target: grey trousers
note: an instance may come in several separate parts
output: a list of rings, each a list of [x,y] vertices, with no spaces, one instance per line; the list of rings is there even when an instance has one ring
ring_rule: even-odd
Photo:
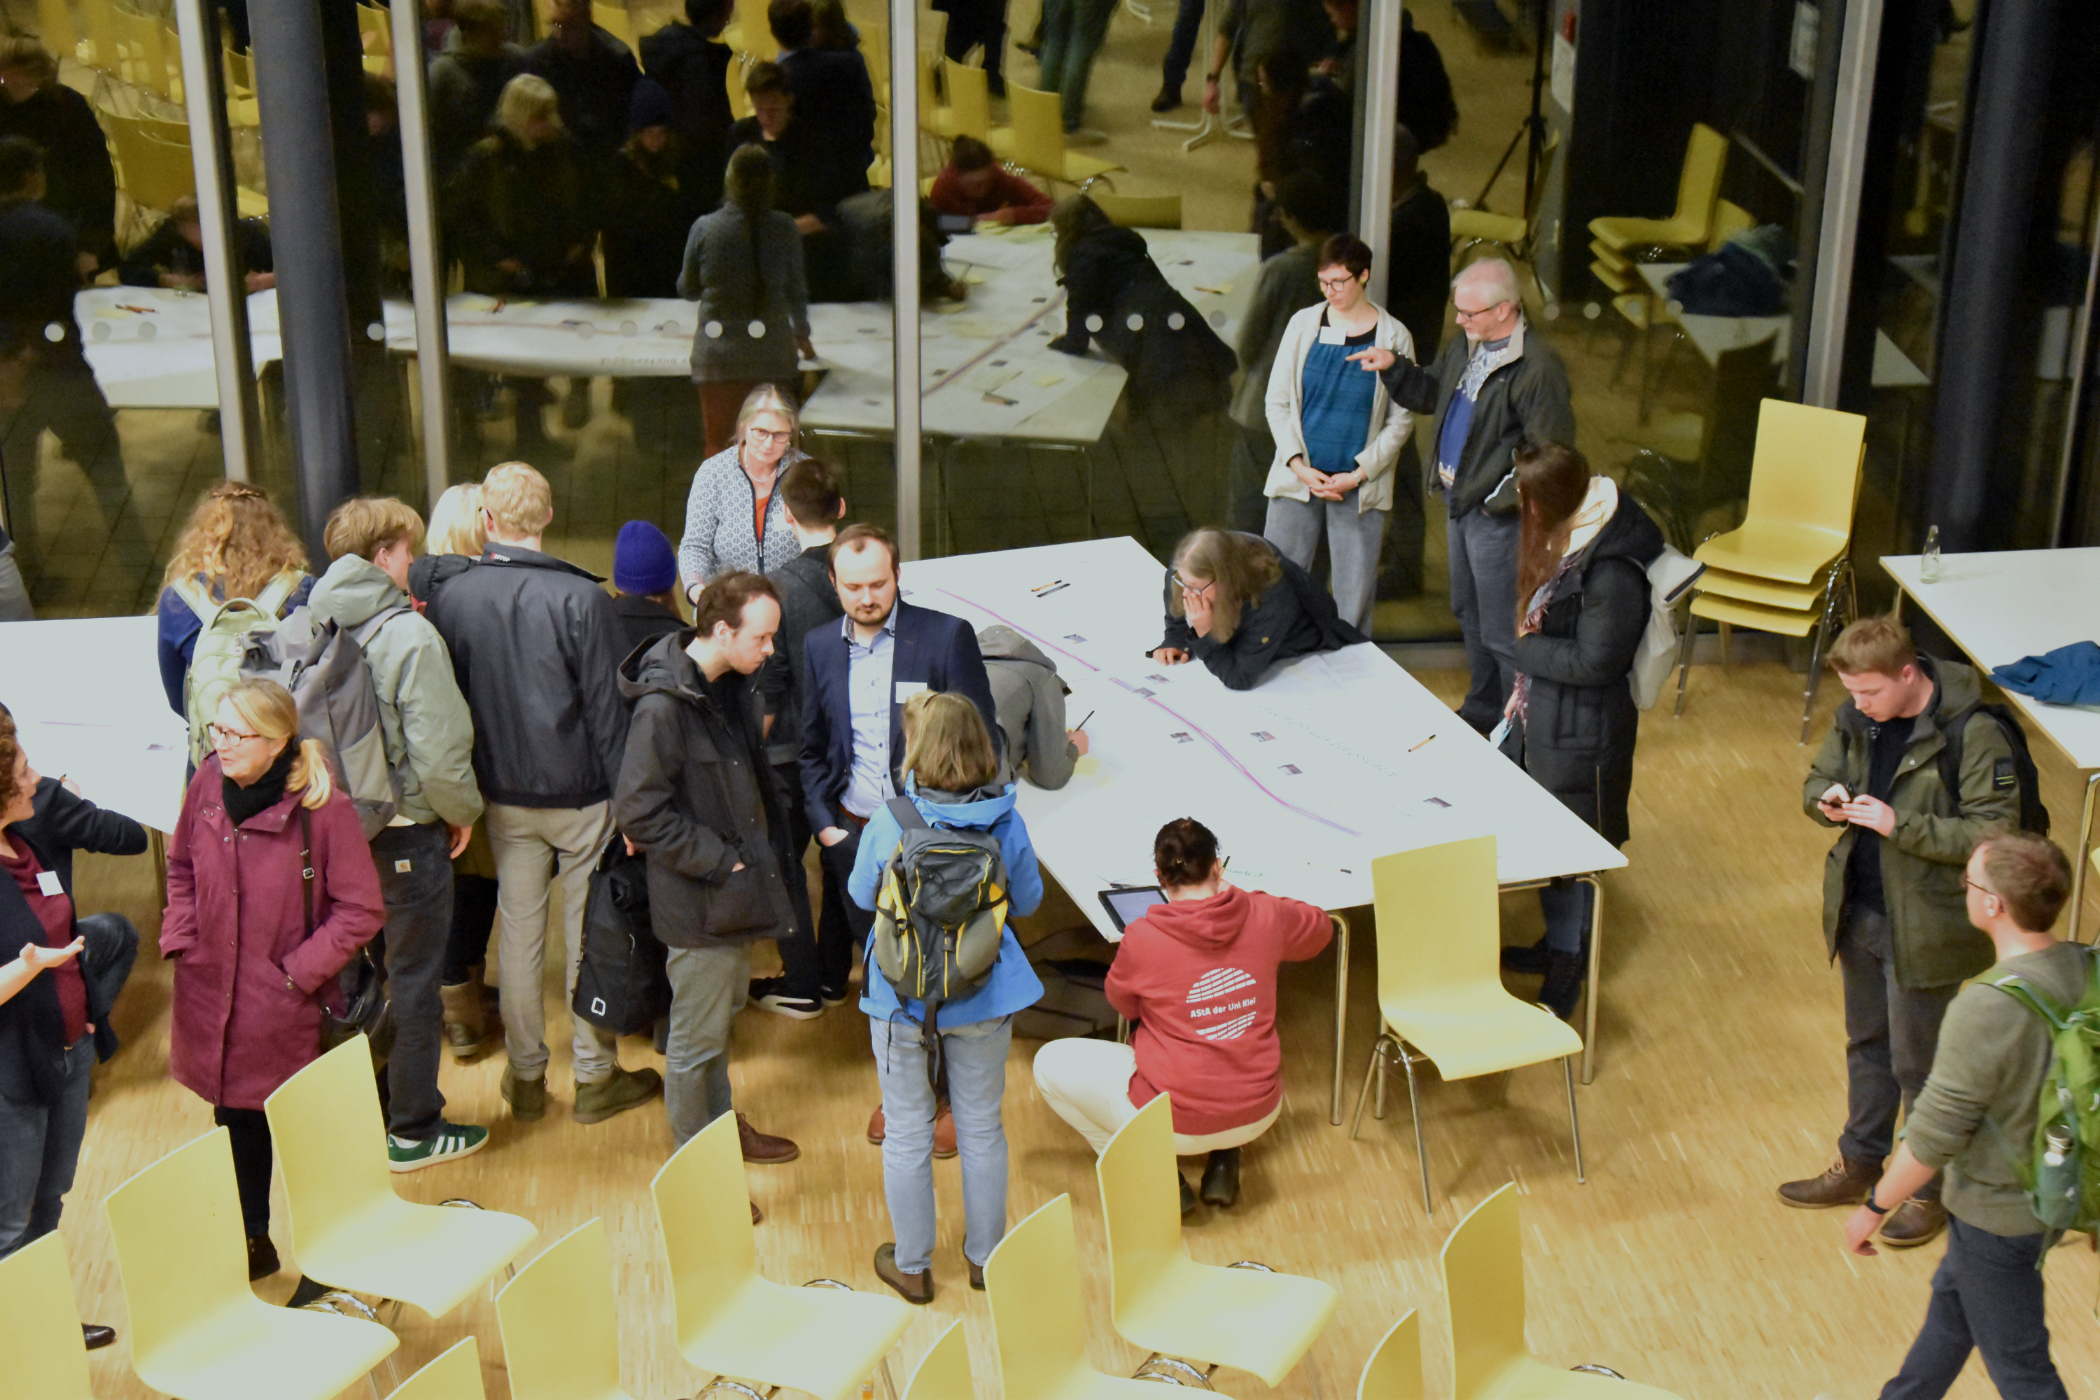
[[[1942,1018],[1961,984],[1924,989],[1904,988],[1896,979],[1889,923],[1885,915],[1849,907],[1842,916],[1836,954],[1843,976],[1847,1045],[1848,1119],[1839,1143],[1843,1157],[1881,1165],[1893,1150],[1898,1107],[1907,1115],[1931,1070]],[[1937,1195],[1937,1179],[1925,1194]]]
[[[1484,735],[1498,724],[1515,680],[1515,577],[1520,518],[1517,512],[1497,517],[1477,508],[1447,522],[1451,607],[1460,625],[1471,677],[1468,693],[1459,710],[1460,717]]]
[[[1269,497],[1263,535],[1284,554],[1305,569],[1312,568],[1322,531],[1326,532],[1332,569],[1330,586],[1341,620],[1368,635],[1377,582],[1378,561],[1389,512],[1382,510],[1358,511],[1359,489],[1348,492],[1340,501],[1313,500],[1304,503],[1287,497]]]
[[[745,1001],[750,980],[749,946],[741,945],[667,949],[667,974],[673,991],[666,1048],[666,1107],[675,1145],[681,1146],[720,1116],[733,1111],[728,1049],[734,1017]]]
[[[611,830],[608,803],[578,809],[532,808],[489,803],[484,818],[497,870],[499,983],[509,1065],[519,1079],[544,1078],[548,1059],[542,984],[550,888],[561,888],[567,954],[565,991],[573,994],[581,953],[583,924],[589,877]],[[573,1016],[574,1081],[578,1084],[599,1083],[610,1077],[617,1063],[617,1037]]]

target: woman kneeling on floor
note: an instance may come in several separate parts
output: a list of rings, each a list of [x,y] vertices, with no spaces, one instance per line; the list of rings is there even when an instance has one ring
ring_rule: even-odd
[[[1119,1014],[1134,1023],[1129,1045],[1086,1039],[1053,1040],[1039,1051],[1033,1065],[1038,1089],[1055,1112],[1084,1135],[1097,1153],[1156,1093],[1170,1093],[1178,1156],[1209,1155],[1200,1193],[1203,1202],[1227,1208],[1238,1200],[1240,1147],[1268,1130],[1281,1113],[1283,1094],[1276,994],[1279,964],[1313,958],[1328,945],[1332,929],[1326,913],[1311,905],[1226,883],[1214,833],[1195,820],[1182,817],[1162,827],[1155,840],[1155,871],[1166,900],[1129,924],[1108,975],[1105,992]],[[1198,1195],[1181,1180],[1182,1213],[1196,1209]]]

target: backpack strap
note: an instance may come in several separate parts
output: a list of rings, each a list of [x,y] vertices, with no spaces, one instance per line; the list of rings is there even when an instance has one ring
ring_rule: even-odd
[[[351,639],[356,642],[361,651],[368,647],[372,638],[392,619],[413,610],[405,605],[395,605],[376,613],[350,632]]]
[[[172,587],[175,593],[191,610],[201,624],[208,622],[209,618],[221,605],[199,581],[194,574],[177,581]]]
[[[314,929],[313,907],[315,871],[311,857],[312,837],[310,812],[301,801],[298,805],[298,818],[301,830],[302,848],[300,855],[305,938],[311,939]]]
[[[888,799],[885,805],[898,822],[901,830],[930,829],[929,825],[924,819],[908,797],[901,795]]]
[[[289,569],[280,573],[253,599],[257,608],[271,618],[276,618],[297,587],[300,576]]]
[[[1956,712],[1943,727],[1943,746],[1938,759],[1943,786],[1953,801],[1955,815],[1960,817],[1962,810],[1962,795],[1960,781],[1966,729],[1971,721],[1979,717],[1989,718],[1993,724],[1999,723],[1979,701]]]

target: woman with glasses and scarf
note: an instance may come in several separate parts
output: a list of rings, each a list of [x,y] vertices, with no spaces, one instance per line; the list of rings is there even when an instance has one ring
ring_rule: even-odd
[[[1367,639],[1337,616],[1334,599],[1303,569],[1261,536],[1209,527],[1194,530],[1178,544],[1165,587],[1165,639],[1148,654],[1164,666],[1200,661],[1231,690],[1247,690],[1258,684],[1273,666],[1304,654],[1338,649]]]
[[[780,568],[802,552],[776,487],[780,474],[806,456],[796,444],[799,428],[796,404],[787,391],[773,384],[760,384],[744,398],[730,444],[705,460],[695,473],[689,496],[684,531],[678,547],[678,569],[685,596],[693,601],[709,581],[729,569],[763,573]]]

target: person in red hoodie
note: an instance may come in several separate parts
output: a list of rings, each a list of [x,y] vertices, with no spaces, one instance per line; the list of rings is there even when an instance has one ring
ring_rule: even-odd
[[[1134,1027],[1129,1045],[1086,1039],[1052,1040],[1036,1056],[1033,1073],[1045,1101],[1099,1152],[1139,1108],[1163,1091],[1171,1095],[1178,1156],[1209,1154],[1199,1197],[1203,1202],[1229,1208],[1238,1196],[1240,1147],[1265,1132],[1281,1114],[1283,1092],[1275,994],[1280,963],[1312,959],[1328,945],[1332,928],[1324,911],[1301,902],[1227,884],[1214,833],[1195,820],[1181,817],[1163,827],[1155,839],[1155,871],[1167,901],[1128,925],[1105,985],[1109,1001]],[[1182,1213],[1195,1209],[1198,1195],[1181,1180]]]
[[[940,214],[1012,225],[1040,224],[1048,218],[1053,205],[1051,197],[1023,178],[999,166],[987,145],[965,134],[954,141],[950,163],[938,173],[928,194],[928,203]]]

